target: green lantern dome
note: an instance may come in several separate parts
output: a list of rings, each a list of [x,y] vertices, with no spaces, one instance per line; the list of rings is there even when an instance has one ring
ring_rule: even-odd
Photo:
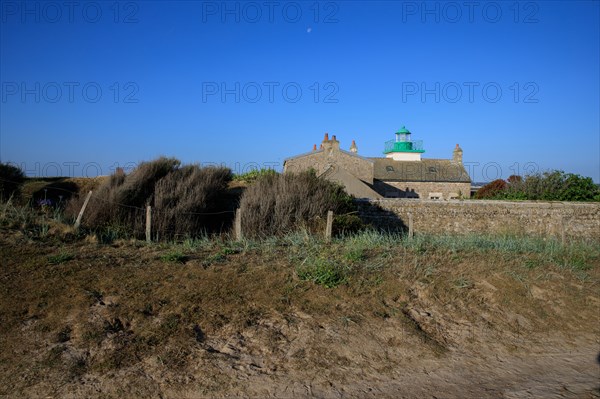
[[[396,140],[391,140],[385,143],[385,147],[384,154],[395,153],[423,153],[422,141],[411,141],[411,133],[405,126],[401,126],[403,127],[395,133],[396,137]]]
[[[397,132],[395,133],[398,134],[411,134],[411,133],[407,128],[406,130],[405,126],[401,126],[403,127]]]

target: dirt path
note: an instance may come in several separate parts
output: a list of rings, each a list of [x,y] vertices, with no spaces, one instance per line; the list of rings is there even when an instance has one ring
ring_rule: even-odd
[[[600,367],[597,361],[599,344],[589,343],[571,350],[564,349],[524,355],[514,354],[505,354],[484,358],[457,352],[450,354],[443,360],[424,361],[417,365],[410,366],[410,370],[397,370],[395,378],[382,377],[369,373],[362,382],[357,380],[346,384],[339,384],[334,381],[327,381],[315,375],[313,380],[305,383],[286,383],[282,380],[276,381],[261,378],[256,381],[250,380],[243,391],[236,392],[240,397],[253,396],[275,397],[366,398],[516,398],[600,398]],[[294,375],[286,377],[294,380]]]

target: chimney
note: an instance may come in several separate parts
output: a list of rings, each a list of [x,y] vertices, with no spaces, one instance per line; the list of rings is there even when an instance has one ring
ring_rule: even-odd
[[[352,140],[352,143],[350,147],[350,152],[355,153],[357,153],[358,149],[356,145],[355,140]]]
[[[315,143],[313,146],[313,151],[316,151],[317,150],[317,146]]]
[[[321,145],[325,150],[339,150],[339,143],[335,135],[333,135],[331,140],[329,140],[329,136],[328,133],[325,133],[325,136],[323,141]]]
[[[459,144],[456,144],[456,146],[453,152],[453,160],[454,162],[462,164],[463,160],[463,150],[460,148]]]

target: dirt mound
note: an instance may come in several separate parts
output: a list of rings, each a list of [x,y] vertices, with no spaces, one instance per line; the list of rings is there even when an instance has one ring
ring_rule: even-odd
[[[356,245],[342,240],[329,245],[313,241],[243,242],[197,241],[180,244],[147,244],[134,241],[121,241],[106,246],[80,239],[67,244],[50,238],[43,240],[5,229],[0,231],[0,307],[2,347],[0,354],[0,394],[9,397],[182,397],[480,397],[487,398],[574,397],[598,397],[600,383],[596,359],[599,347],[599,258],[591,255],[583,271],[540,261],[535,268],[520,255],[503,252],[451,252],[443,248],[399,246],[392,248],[372,246],[357,256]],[[298,266],[324,257],[350,270],[334,289],[299,278]]]

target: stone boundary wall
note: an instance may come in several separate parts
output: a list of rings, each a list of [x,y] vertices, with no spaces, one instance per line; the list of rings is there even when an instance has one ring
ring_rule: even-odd
[[[489,234],[493,233],[508,234],[522,234],[563,238],[584,238],[600,241],[600,203],[512,201],[476,200],[452,200],[448,201],[413,199],[376,199],[370,200],[363,199],[357,200],[360,217],[378,227],[392,230],[403,229],[408,225],[408,215],[412,214],[414,230],[417,233],[455,233],[459,234],[476,233]]]

